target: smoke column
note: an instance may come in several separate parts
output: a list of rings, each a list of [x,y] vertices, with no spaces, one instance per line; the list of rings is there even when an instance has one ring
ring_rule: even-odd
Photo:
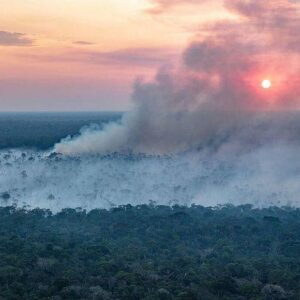
[[[254,114],[260,114],[264,111],[284,111],[298,108],[300,87],[299,82],[299,58],[300,40],[296,31],[300,27],[299,5],[290,1],[253,1],[229,0],[224,2],[225,7],[239,17],[239,21],[208,24],[199,32],[199,37],[183,52],[181,64],[176,69],[162,68],[152,82],[136,82],[132,96],[135,106],[133,111],[124,115],[120,122],[108,124],[100,131],[86,130],[73,139],[68,138],[55,145],[54,151],[64,154],[75,155],[95,153],[104,154],[115,152],[128,152],[157,154],[178,153],[207,144],[213,138],[217,138],[219,134],[229,133],[236,128],[245,131],[245,119],[248,124],[248,129],[255,124],[250,120]],[[261,88],[261,81],[266,78],[272,80],[273,88],[267,91]],[[278,131],[275,135],[276,139],[284,138],[285,129],[275,125]],[[257,139],[261,133],[256,130]],[[274,120],[268,125],[273,126]],[[274,118],[279,118],[275,113]]]

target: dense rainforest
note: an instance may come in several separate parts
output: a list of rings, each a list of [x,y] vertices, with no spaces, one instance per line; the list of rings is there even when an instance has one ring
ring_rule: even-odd
[[[179,299],[191,300],[196,299],[300,299],[300,209],[282,208],[255,209],[249,205],[208,208],[194,205],[190,207],[172,206],[157,206],[153,204],[147,205],[115,207],[109,210],[98,209],[87,212],[81,209],[65,209],[55,215],[48,210],[36,209],[30,210],[7,207],[0,208],[0,299],[54,299],[126,299],[130,300]]]

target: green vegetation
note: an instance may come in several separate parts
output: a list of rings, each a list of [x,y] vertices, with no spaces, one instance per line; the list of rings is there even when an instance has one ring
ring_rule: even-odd
[[[288,208],[251,209],[251,206],[208,208],[194,205],[190,208],[177,206],[173,207],[146,205],[134,207],[128,205],[108,210],[95,210],[87,212],[81,210],[66,209],[55,215],[49,211],[37,209],[28,211],[11,207],[0,208],[0,299],[131,299],[187,299],[300,299],[300,210]]]

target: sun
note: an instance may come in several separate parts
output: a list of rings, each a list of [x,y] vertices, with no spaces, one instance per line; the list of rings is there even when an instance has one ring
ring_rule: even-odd
[[[268,79],[264,79],[261,83],[262,88],[266,89],[270,89],[272,86],[272,82]]]

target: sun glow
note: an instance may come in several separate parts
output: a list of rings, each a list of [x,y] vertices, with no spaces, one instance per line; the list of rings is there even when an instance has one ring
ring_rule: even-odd
[[[270,89],[272,86],[272,82],[268,79],[264,79],[261,83],[262,88],[266,89]]]

